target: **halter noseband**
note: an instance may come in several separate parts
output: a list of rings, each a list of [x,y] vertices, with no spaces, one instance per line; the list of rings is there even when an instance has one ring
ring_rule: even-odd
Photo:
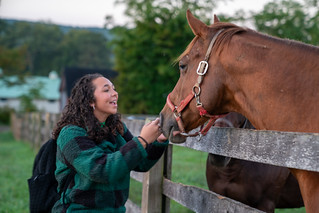
[[[204,108],[200,100],[200,96],[201,90],[200,86],[202,82],[203,78],[206,73],[208,69],[208,59],[209,59],[212,48],[218,36],[223,30],[224,29],[221,29],[215,34],[210,43],[205,56],[205,59],[199,63],[198,67],[196,71],[198,75],[197,81],[193,87],[191,92],[186,98],[181,101],[179,106],[175,106],[170,99],[171,92],[167,97],[166,101],[168,105],[172,111],[176,120],[180,131],[181,131],[180,135],[187,137],[193,137],[198,135],[202,136],[207,134],[208,131],[211,127],[217,118],[223,117],[226,115],[210,115]],[[201,117],[205,116],[210,118],[208,122],[205,127],[202,124],[200,131],[190,134],[186,133],[185,130],[183,122],[181,117],[181,113],[194,97],[195,97],[196,101],[196,106],[199,111],[199,113]]]

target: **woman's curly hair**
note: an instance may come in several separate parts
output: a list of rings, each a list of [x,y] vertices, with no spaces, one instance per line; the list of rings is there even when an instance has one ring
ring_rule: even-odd
[[[117,133],[123,134],[124,128],[122,123],[120,114],[109,115],[105,123],[105,127],[102,128],[100,123],[98,119],[94,116],[93,109],[90,105],[95,102],[94,92],[96,88],[92,82],[96,79],[100,77],[105,77],[98,73],[95,74],[88,74],[79,79],[76,83],[71,92],[71,95],[62,113],[62,115],[53,132],[53,138],[57,139],[60,132],[63,127],[67,125],[75,125],[86,129],[88,134],[89,138],[93,139],[96,143],[100,143],[104,139],[111,133],[115,136]]]

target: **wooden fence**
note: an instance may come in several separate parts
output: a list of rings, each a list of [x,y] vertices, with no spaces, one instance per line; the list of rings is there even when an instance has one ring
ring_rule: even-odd
[[[42,113],[35,112],[33,113],[11,113],[11,128],[15,139],[20,140],[31,142],[31,143],[35,150],[39,149],[42,144],[48,140],[51,136],[52,131],[55,125],[60,117],[60,114]]]
[[[183,146],[192,149],[240,159],[280,166],[307,170],[319,172],[319,133],[303,133],[253,130],[230,128],[212,128],[207,135],[198,142],[198,138],[188,138],[186,142],[177,146]],[[157,164],[148,173],[143,173],[131,172],[131,177],[138,181],[143,183],[142,202],[140,207],[129,200],[126,205],[128,213],[132,213],[141,212],[145,213],[170,212],[170,199],[175,201],[195,212],[214,212],[218,213],[231,212],[242,213],[263,212],[226,197],[221,196],[213,192],[193,186],[185,185],[181,183],[176,183],[171,181],[172,156],[172,148],[177,144],[170,144],[165,154]],[[34,114],[27,114],[23,115],[13,115],[12,124],[13,131],[16,138],[29,141],[33,141],[34,146],[36,147],[48,138],[53,125],[57,121],[58,115],[42,114],[38,115]],[[132,120],[124,118],[123,120],[134,135],[138,135],[145,122],[144,120]]]

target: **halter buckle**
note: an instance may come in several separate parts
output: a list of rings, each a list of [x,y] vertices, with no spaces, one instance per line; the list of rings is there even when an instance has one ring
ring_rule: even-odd
[[[198,75],[202,75],[201,76],[206,74],[206,73],[208,69],[208,62],[206,61],[200,61],[200,62],[196,71]],[[203,67],[203,72],[199,72],[202,70],[202,65]]]

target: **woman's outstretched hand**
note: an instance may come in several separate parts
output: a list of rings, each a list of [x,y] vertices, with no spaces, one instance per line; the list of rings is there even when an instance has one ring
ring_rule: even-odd
[[[164,136],[162,137],[159,137],[162,133],[161,129],[159,125],[160,120],[158,119],[160,118],[156,118],[156,119],[144,125],[141,131],[140,136],[146,140],[148,144],[153,143],[156,139],[160,138],[161,141],[161,143]]]

